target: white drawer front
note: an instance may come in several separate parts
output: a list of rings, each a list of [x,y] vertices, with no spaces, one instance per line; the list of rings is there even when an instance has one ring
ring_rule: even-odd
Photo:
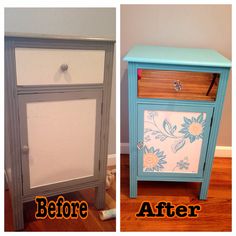
[[[55,49],[24,48],[15,48],[16,63],[17,85],[35,85],[70,84],[80,84],[103,83],[104,71],[105,50],[89,50]],[[60,67],[64,64],[68,65],[68,69],[64,73]]]

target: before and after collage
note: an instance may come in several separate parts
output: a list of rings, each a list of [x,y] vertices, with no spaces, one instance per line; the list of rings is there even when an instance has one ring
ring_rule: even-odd
[[[74,4],[70,3],[58,6],[50,0],[48,5],[15,4],[0,4],[4,14],[2,35],[3,49],[2,106],[2,171],[3,231],[8,232],[110,232],[116,234],[131,232],[233,232],[232,211],[232,94],[234,83],[232,79],[233,0],[226,3],[180,3],[146,2],[117,1],[106,5],[106,1],[100,3]]]

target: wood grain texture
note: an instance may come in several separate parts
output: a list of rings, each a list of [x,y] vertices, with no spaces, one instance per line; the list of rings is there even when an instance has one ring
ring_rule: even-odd
[[[232,231],[231,202],[232,197],[231,192],[231,158],[215,158],[211,177],[208,198],[206,201],[198,200],[198,196],[200,185],[199,183],[188,183],[166,182],[139,182],[138,191],[139,189],[138,197],[134,199],[129,198],[129,155],[121,155],[121,204],[121,231]],[[135,214],[144,200],[149,201],[154,205],[161,201],[170,201],[173,205],[183,204],[187,205],[200,204],[202,208],[198,218],[163,218],[139,219],[135,218]]]
[[[198,72],[173,71],[153,70],[148,70],[142,69],[140,77],[138,81],[138,97],[143,98],[168,98],[187,100],[197,100],[214,101],[216,97],[217,89],[219,78],[216,79],[212,86],[211,91],[207,94],[212,82],[214,77],[212,73]],[[180,81],[182,88],[180,91],[176,91],[174,87],[174,81]]]
[[[100,220],[97,209],[95,207],[94,203],[95,195],[95,191],[93,187],[89,189],[81,190],[82,191],[66,194],[64,194],[65,199],[70,201],[73,200],[83,200],[87,201],[89,208],[88,217],[84,220],[78,219],[62,220],[56,219],[52,220],[48,219],[42,220],[36,220],[34,216],[36,210],[36,206],[34,202],[29,202],[24,205],[24,217],[25,227],[24,231],[116,231],[116,220],[114,219],[103,221]],[[5,190],[5,231],[14,231],[12,219],[12,209],[10,197],[9,190]],[[116,188],[115,180],[110,187],[106,192],[105,197],[106,200],[105,205],[105,209],[110,209],[116,207]],[[58,196],[47,198],[50,200],[56,200]]]

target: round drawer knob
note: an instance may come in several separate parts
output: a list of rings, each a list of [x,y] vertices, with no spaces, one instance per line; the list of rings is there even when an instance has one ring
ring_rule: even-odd
[[[173,83],[173,84],[175,91],[179,92],[180,90],[181,92],[182,87],[181,82],[179,80],[175,80]]]
[[[68,70],[68,65],[66,64],[62,64],[60,67],[61,71],[64,72]]]

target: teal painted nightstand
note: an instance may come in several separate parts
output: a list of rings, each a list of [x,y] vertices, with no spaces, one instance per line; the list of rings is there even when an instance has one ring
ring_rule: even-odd
[[[129,111],[130,166],[130,197],[134,199],[137,195],[137,181],[158,181],[201,182],[200,199],[206,199],[207,195],[215,148],[218,131],[231,63],[230,61],[214,50],[202,49],[180,48],[176,48],[152,46],[140,46],[133,47],[123,59],[128,62]]]

